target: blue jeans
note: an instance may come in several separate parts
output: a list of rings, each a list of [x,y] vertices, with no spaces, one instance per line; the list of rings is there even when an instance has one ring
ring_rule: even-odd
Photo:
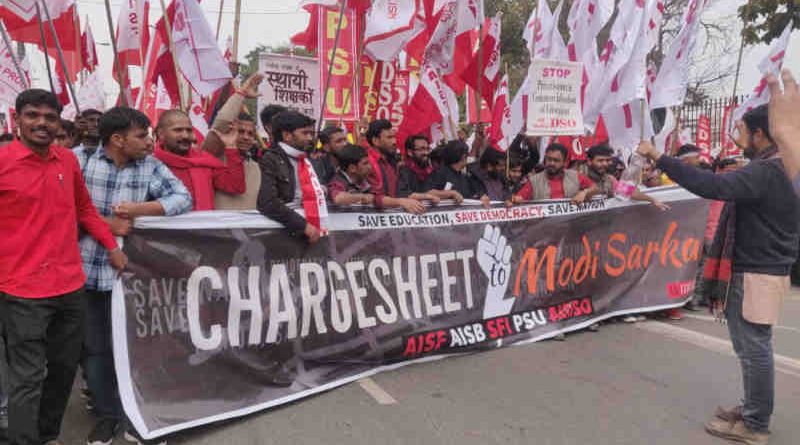
[[[744,294],[743,273],[733,273],[726,309],[726,316],[733,347],[741,363],[744,392],[742,412],[745,424],[754,432],[767,433],[774,406],[774,393],[775,371],[772,344],[772,329],[770,325],[755,324],[745,320],[742,314],[742,307]]]
[[[85,350],[86,354],[85,371],[88,378],[88,384],[93,400],[97,417],[101,419],[116,419],[120,420],[124,418],[120,400],[114,364],[111,325],[111,292],[87,291],[87,304]]]

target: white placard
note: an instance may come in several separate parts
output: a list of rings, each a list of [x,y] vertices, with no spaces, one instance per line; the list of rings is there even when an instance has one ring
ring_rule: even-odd
[[[530,86],[526,134],[532,136],[583,135],[584,131],[583,118],[581,110],[580,101],[583,67],[582,63],[539,59],[532,62],[530,68],[532,81]]]
[[[258,109],[260,110],[267,105],[281,105],[304,114],[318,120],[320,109],[320,85],[318,61],[313,58],[272,54],[261,54],[259,58],[259,72],[265,76],[259,91],[261,95],[258,100]]]

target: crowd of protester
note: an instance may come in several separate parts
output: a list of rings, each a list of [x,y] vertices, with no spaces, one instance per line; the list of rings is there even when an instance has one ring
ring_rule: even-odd
[[[143,440],[124,418],[116,379],[111,338],[111,293],[116,271],[126,267],[127,259],[114,238],[129,235],[136,217],[177,215],[194,210],[256,210],[285,227],[290,235],[309,243],[319,242],[322,232],[294,209],[302,208],[308,184],[319,184],[333,208],[360,206],[422,214],[431,206],[500,203],[511,206],[542,199],[567,199],[579,204],[597,197],[613,197],[626,165],[610,146],[600,144],[588,149],[586,162],[569,163],[569,149],[555,142],[545,147],[540,165],[540,139],[519,135],[506,153],[489,145],[480,126],[471,145],[462,131],[459,138],[434,147],[424,134],[406,138],[401,159],[394,127],[386,120],[371,121],[352,141],[340,126],[325,126],[317,137],[314,119],[279,106],[266,106],[258,116],[267,133],[265,142],[256,132],[256,118],[244,111],[245,100],[256,97],[261,76],[254,75],[220,109],[206,138],[198,146],[189,115],[177,109],[164,112],[155,124],[137,110],[118,106],[108,111],[84,110],[73,123],[59,118],[62,108],[54,94],[41,90],[29,90],[17,97],[14,135],[0,135],[0,231],[8,235],[0,249],[0,313],[2,328],[0,359],[0,426],[13,444],[57,444],[62,419],[79,364],[88,387],[83,389],[98,423],[86,439],[89,444],[109,444],[120,430],[133,443],[165,443]],[[792,189],[780,163],[756,161],[740,174],[730,174],[745,166],[743,159],[718,159],[709,165],[695,146],[683,145],[674,157],[662,156],[645,142],[639,150],[647,159],[640,177],[642,190],[677,183],[712,201],[705,233],[704,260],[719,262],[719,230],[751,228],[774,240],[767,254],[756,245],[762,237],[737,238],[736,250],[728,253],[742,270],[734,270],[733,286],[741,314],[742,272],[759,272],[781,276],[797,255],[797,202],[786,197]],[[748,112],[739,124],[740,145],[751,159],[773,159],[776,141],[796,145],[799,126],[772,124],[765,106]],[[722,411],[719,417],[742,419],[749,433],[764,434],[772,410],[769,376],[756,388],[762,398],[737,409]],[[716,305],[720,297],[699,268],[695,296],[687,308]],[[739,319],[730,327],[735,338],[749,338],[763,347],[769,332]],[[631,197],[665,210],[669,207],[638,189]],[[725,203],[737,202],[736,222]],[[789,167],[790,178],[797,178],[800,162]]]

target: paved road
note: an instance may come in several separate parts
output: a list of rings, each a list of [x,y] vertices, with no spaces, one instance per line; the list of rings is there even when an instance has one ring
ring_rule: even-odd
[[[606,324],[599,333],[577,333],[564,342],[549,341],[416,365],[389,372],[287,406],[220,425],[203,428],[171,437],[170,443],[199,445],[312,444],[384,443],[389,444],[626,444],[647,445],[675,444],[712,445],[726,442],[706,435],[702,425],[717,404],[734,404],[740,396],[739,368],[731,350],[726,328],[713,322],[705,313],[689,313],[690,317],[678,322],[650,321],[634,325]],[[780,355],[772,445],[798,444],[800,409],[800,290],[795,289],[786,304],[781,327],[775,330],[776,353]],[[93,422],[77,397],[73,397],[65,423],[64,439],[68,445],[82,443]]]

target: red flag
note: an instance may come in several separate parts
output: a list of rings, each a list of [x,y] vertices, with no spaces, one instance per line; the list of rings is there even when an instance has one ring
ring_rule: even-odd
[[[420,79],[420,84],[415,93],[405,112],[403,121],[398,130],[398,145],[402,148],[406,138],[416,134],[427,134],[433,126],[444,122],[448,127],[452,127],[452,122],[458,118],[451,113],[449,88],[439,75],[437,70],[429,68],[421,72]],[[449,137],[455,137],[452,133]]]
[[[696,145],[700,150],[700,156],[708,162],[711,162],[711,125],[710,118],[706,115],[700,115],[697,122],[696,137]]]
[[[483,48],[481,62],[474,57],[470,64],[461,75],[465,82],[476,90],[480,90],[484,98],[493,98],[497,87],[500,81],[500,69],[501,63],[500,44],[501,22],[500,17],[494,17],[487,21],[488,23],[484,27],[484,35],[482,44]]]
[[[504,75],[495,94],[493,108],[493,116],[491,126],[489,133],[489,139],[492,145],[503,152],[507,151],[511,141],[516,135],[512,133],[511,105],[508,96],[508,76]]]
[[[94,72],[94,71],[98,65],[98,61],[95,41],[93,35],[90,24],[87,20],[85,32],[81,35],[81,50],[82,68],[90,72]]]
[[[121,65],[125,68],[129,66],[141,66],[144,58],[144,53],[148,47],[150,38],[149,25],[149,0],[123,0],[118,21],[116,34],[117,38],[117,48]]]

